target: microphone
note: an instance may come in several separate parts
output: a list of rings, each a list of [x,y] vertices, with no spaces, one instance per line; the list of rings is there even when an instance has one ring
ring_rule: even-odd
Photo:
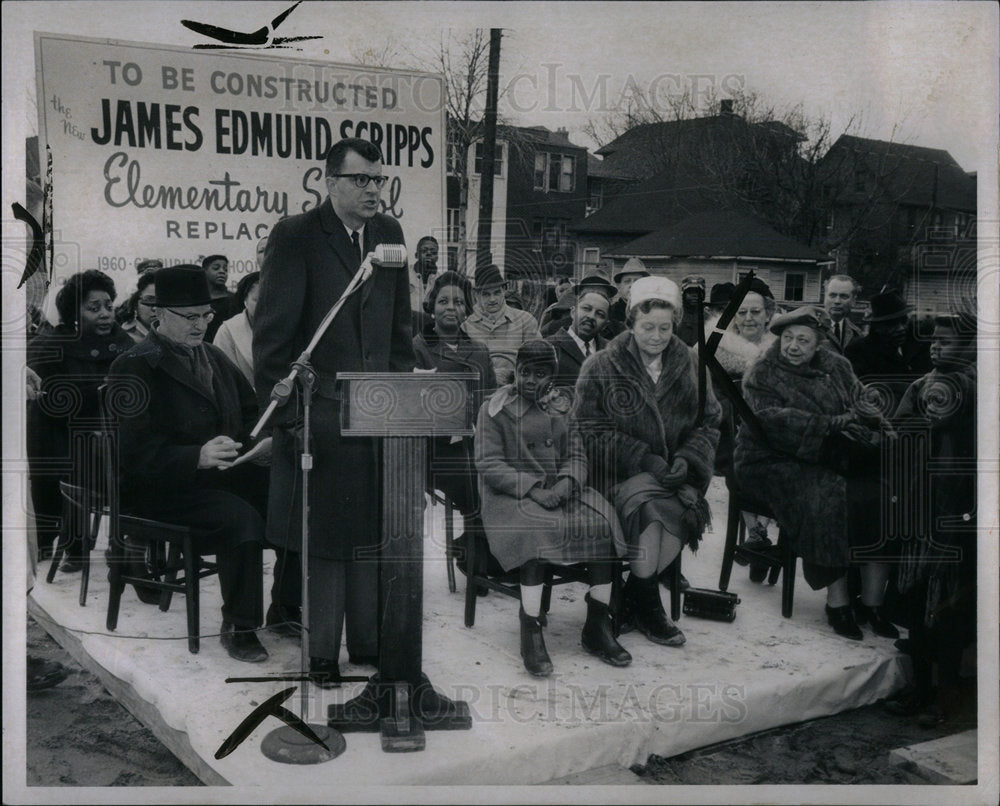
[[[374,262],[385,268],[401,268],[406,265],[406,253],[404,245],[400,244],[378,244],[374,249]]]

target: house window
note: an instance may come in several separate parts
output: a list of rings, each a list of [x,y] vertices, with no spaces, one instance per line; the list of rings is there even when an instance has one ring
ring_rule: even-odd
[[[559,191],[567,193],[572,192],[575,188],[575,157],[563,155],[561,158],[561,165],[562,169],[559,182]]]
[[[599,266],[600,252],[599,248],[583,248],[583,273],[588,274],[595,270]]]
[[[569,155],[541,152],[535,154],[533,189],[546,192],[573,192],[575,188],[575,172],[576,158]]]
[[[546,181],[548,166],[548,154],[544,152],[539,152],[535,154],[534,169],[534,190],[547,190]]]
[[[494,176],[503,176],[502,170],[504,151],[503,144],[498,142],[495,147]],[[476,174],[482,174],[483,170],[482,164],[484,157],[484,144],[480,141],[475,144],[475,160],[474,169]]]
[[[784,301],[803,301],[804,297],[805,279],[805,274],[799,273],[786,272],[785,277]]]
[[[460,212],[459,208],[449,208],[447,211],[447,240],[450,242],[457,242],[461,240],[460,221]]]
[[[586,214],[589,215],[595,212],[601,208],[603,201],[603,187],[601,183],[597,181],[590,181],[590,191]]]

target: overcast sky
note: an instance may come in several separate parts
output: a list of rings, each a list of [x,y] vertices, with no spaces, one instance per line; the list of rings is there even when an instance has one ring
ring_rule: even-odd
[[[860,120],[858,134],[948,149],[967,171],[995,163],[997,115],[997,10],[993,2],[731,3],[460,3],[341,3],[305,2],[281,24],[280,35],[322,35],[289,55],[347,62],[366,48],[394,50],[408,60],[432,50],[446,29],[461,35],[476,27],[503,27],[502,84],[510,87],[502,112],[515,123],[569,128],[573,141],[593,147],[581,132],[584,125],[618,100],[630,76],[643,89],[653,84],[669,88],[694,80],[698,89],[713,87],[724,97],[728,87],[742,86],[781,106],[803,101],[811,114],[830,117],[838,131],[853,117]],[[254,30],[288,7],[292,0],[208,2],[4,2],[4,78],[32,63],[31,30],[187,46],[207,40],[179,25],[186,18],[243,30]],[[5,107],[9,104],[12,85],[4,81]],[[34,127],[32,111],[21,120]]]

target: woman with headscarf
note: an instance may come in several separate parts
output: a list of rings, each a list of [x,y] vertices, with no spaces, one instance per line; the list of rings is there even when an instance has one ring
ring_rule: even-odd
[[[745,423],[738,433],[734,459],[737,479],[770,507],[802,560],[805,579],[814,590],[827,588],[826,617],[837,634],[860,641],[863,636],[849,602],[847,578],[851,547],[870,544],[872,513],[860,511],[858,503],[866,498],[865,490],[878,482],[879,441],[892,431],[875,406],[866,404],[862,387],[846,359],[825,347],[825,312],[814,306],[805,306],[774,318],[770,329],[779,338],[748,371],[743,383],[743,394],[761,426],[759,431]],[[881,564],[867,563],[861,567],[862,598],[875,634],[886,636],[899,635],[881,611],[888,568]]]
[[[254,382],[252,339],[253,335],[253,320],[259,294],[260,271],[247,273],[238,283],[235,294],[236,306],[241,312],[221,324],[215,334],[212,343],[222,351],[237,367],[253,388]]]
[[[100,416],[99,389],[113,360],[133,346],[133,341],[115,320],[113,303],[116,293],[114,282],[107,274],[96,270],[88,270],[69,277],[57,293],[55,301],[60,321],[53,331],[36,337],[28,344],[27,361],[29,370],[40,380],[28,408],[27,424],[28,450],[33,504],[35,509],[40,553],[49,554],[58,535],[62,508],[59,481],[70,481],[81,486],[97,482],[82,475],[84,457],[73,455],[72,434],[74,427],[97,427]],[[80,571],[81,563],[72,550],[79,535],[70,535],[64,526],[64,535],[72,540],[61,570],[68,572]]]
[[[679,287],[667,278],[651,276],[638,279],[631,285],[625,331],[584,362],[577,383],[573,414],[586,442],[593,486],[614,504],[629,544],[630,574],[624,589],[622,624],[634,623],[652,642],[677,647],[686,641],[683,633],[667,616],[661,600],[657,575],[672,563],[686,543],[694,551],[711,516],[704,495],[712,478],[721,408],[707,384],[703,412],[699,410],[697,354],[673,332],[683,313]]]

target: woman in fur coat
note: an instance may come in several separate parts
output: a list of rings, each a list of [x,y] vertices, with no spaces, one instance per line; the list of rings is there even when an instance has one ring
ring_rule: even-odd
[[[780,338],[749,371],[743,382],[743,395],[762,426],[763,441],[745,426],[738,434],[734,460],[738,483],[766,501],[803,560],[804,578],[813,589],[827,588],[827,619],[839,635],[857,640],[863,637],[850,606],[846,576],[852,543],[867,536],[863,525],[878,514],[860,511],[856,503],[865,499],[865,491],[878,482],[878,442],[892,430],[874,406],[866,405],[861,385],[845,358],[823,347],[826,313],[812,305],[775,317],[770,329]],[[875,633],[889,637],[899,634],[880,612],[889,568],[885,564],[867,563],[862,566],[862,600]],[[854,466],[847,466],[854,445],[861,460]]]
[[[657,576],[677,557],[686,542],[694,550],[710,517],[704,496],[712,477],[722,411],[709,385],[706,390],[705,412],[699,417],[697,355],[673,331],[682,314],[681,295],[677,285],[664,277],[643,277],[631,286],[626,324],[628,329],[584,362],[577,384],[573,414],[587,446],[592,484],[614,504],[629,544],[630,574],[624,590],[624,622],[632,621],[654,643],[678,647],[686,641],[682,632],[666,615],[660,596]]]

